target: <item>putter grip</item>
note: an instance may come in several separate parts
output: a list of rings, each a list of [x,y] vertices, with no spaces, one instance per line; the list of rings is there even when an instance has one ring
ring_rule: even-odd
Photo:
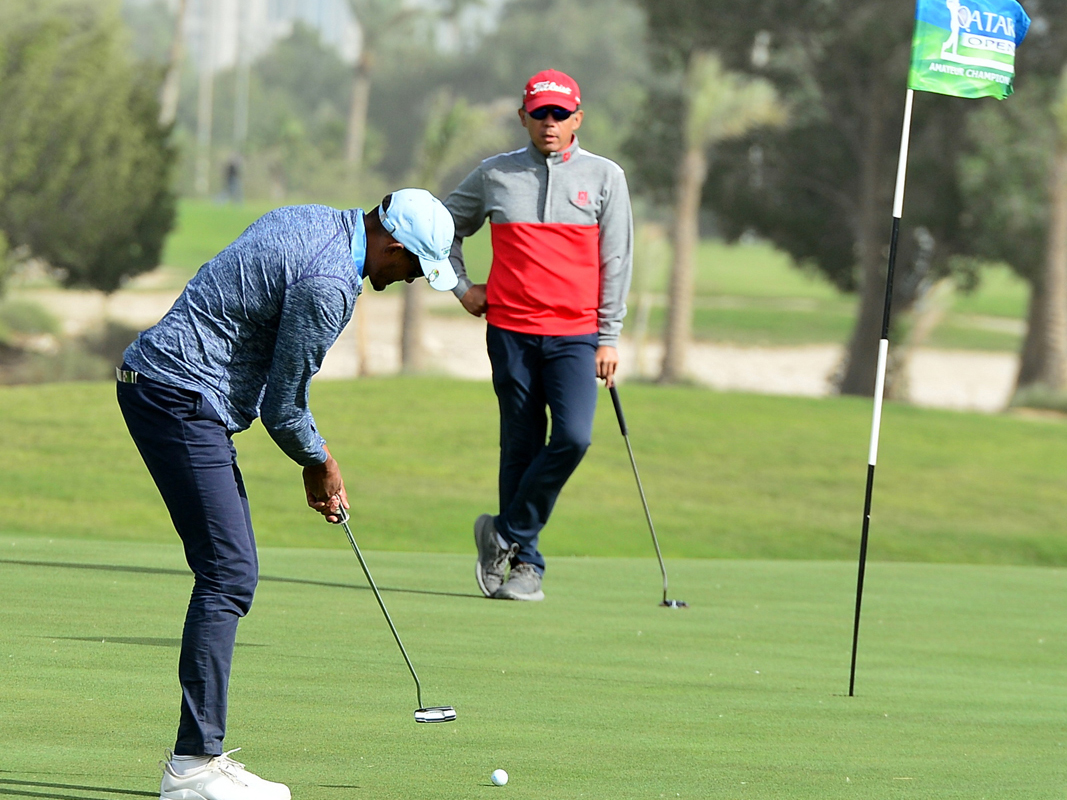
[[[619,425],[621,433],[624,437],[628,435],[628,431],[624,415],[616,386],[612,385],[609,389],[612,401]]]

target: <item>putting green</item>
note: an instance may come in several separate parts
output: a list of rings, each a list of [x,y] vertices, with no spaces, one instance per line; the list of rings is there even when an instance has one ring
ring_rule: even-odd
[[[426,703],[456,705],[459,720],[446,725],[416,725],[414,686],[353,556],[342,551],[264,548],[257,604],[240,629],[232,686],[228,746],[244,747],[238,758],[267,777],[288,782],[297,800],[500,798],[901,798],[1061,798],[1067,781],[1067,649],[1062,568],[870,564],[855,699],[847,695],[855,567],[845,562],[669,560],[672,594],[692,604],[688,611],[659,609],[659,572],[654,559],[551,558],[543,604],[497,603],[476,596],[472,555],[368,552],[368,561],[423,682]],[[0,537],[0,795],[63,800],[157,796],[159,760],[173,739],[178,699],[175,672],[183,613],[191,582],[177,545]],[[506,788],[492,787],[488,775],[500,766],[512,776]]]

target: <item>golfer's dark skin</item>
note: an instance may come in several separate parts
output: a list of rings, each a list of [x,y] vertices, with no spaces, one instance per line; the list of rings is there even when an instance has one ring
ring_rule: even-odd
[[[424,276],[418,259],[395,240],[381,224],[377,207],[364,216],[367,242],[363,274],[364,280],[369,280],[375,291],[383,291],[388,285],[402,281],[409,283]],[[327,460],[321,464],[303,467],[303,480],[309,507],[322,514],[332,523],[341,522],[337,512],[342,506],[346,509],[350,508],[339,466],[326,447]]]
[[[564,120],[557,120],[550,114],[540,121],[528,115],[524,108],[518,108],[518,114],[521,124],[527,131],[535,148],[545,156],[565,149],[571,145],[575,133],[580,127],[585,113],[580,109]],[[596,375],[609,387],[614,385],[614,377],[619,361],[618,351],[615,347],[603,345],[597,348],[596,357]],[[460,299],[462,306],[473,316],[483,316],[488,309],[486,284],[474,284]]]

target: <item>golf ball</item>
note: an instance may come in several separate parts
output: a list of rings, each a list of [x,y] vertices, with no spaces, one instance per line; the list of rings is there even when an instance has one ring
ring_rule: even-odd
[[[497,786],[504,786],[508,781],[509,777],[507,772],[502,769],[497,769],[492,772],[490,778],[493,784]]]

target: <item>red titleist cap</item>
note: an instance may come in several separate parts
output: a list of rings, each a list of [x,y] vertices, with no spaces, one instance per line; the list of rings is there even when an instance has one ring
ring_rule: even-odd
[[[523,103],[526,110],[531,111],[544,106],[556,106],[574,112],[581,103],[579,87],[575,80],[565,73],[554,70],[544,70],[531,77],[524,90]]]

